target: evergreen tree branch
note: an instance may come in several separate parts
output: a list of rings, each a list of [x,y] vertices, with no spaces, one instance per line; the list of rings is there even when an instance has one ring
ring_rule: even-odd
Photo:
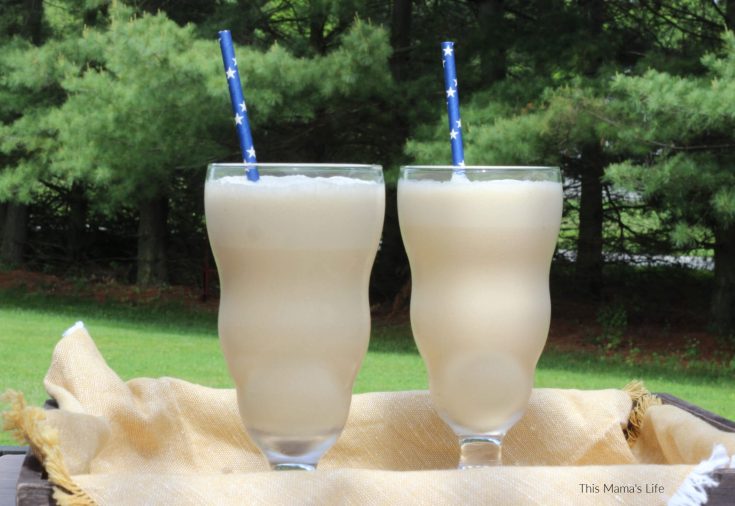
[[[725,12],[721,8],[718,4],[717,0],[710,0],[710,4],[726,24],[727,24],[727,16]]]

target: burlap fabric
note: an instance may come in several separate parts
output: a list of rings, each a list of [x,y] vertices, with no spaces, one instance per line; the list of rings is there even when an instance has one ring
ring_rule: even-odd
[[[504,467],[457,471],[458,449],[456,438],[432,410],[427,391],[355,394],[346,428],[335,446],[324,456],[316,472],[272,472],[248,438],[239,419],[234,391],[208,388],[172,378],[121,380],[108,366],[85,329],[77,325],[57,344],[45,382],[48,393],[59,402],[60,410],[46,411],[25,406],[20,395],[9,395],[13,407],[6,415],[6,424],[29,441],[37,455],[44,460],[60,504],[138,505],[143,504],[530,504],[548,505],[663,504],[673,495],[697,463],[709,457],[715,443],[723,444],[730,455],[735,454],[735,435],[718,431],[683,411],[669,406],[651,406],[632,424],[637,440],[631,449],[623,430],[630,426],[632,397],[623,390],[590,391],[535,389],[525,416],[509,433],[504,444]]]

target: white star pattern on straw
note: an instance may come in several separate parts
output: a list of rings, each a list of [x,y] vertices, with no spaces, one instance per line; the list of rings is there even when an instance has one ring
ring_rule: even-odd
[[[240,103],[239,106],[242,112],[246,112],[247,110],[245,102],[244,101]]]
[[[235,116],[235,121],[236,125],[242,125],[242,123],[243,119],[245,118],[238,113]]]
[[[450,137],[452,140],[456,139],[459,133],[457,130],[452,129],[450,132]]]
[[[464,167],[465,165],[465,163],[463,159],[460,163],[459,161],[459,166],[460,166]]]
[[[247,151],[248,157],[253,158],[255,158],[255,151],[254,147],[251,146]]]
[[[462,128],[461,123],[461,118],[460,120],[456,120],[456,127],[458,128]]]
[[[237,62],[235,57],[232,57],[233,64],[236,68],[237,66]]]
[[[227,72],[226,70],[227,79],[231,79],[235,77],[235,70],[230,67],[228,67]]]
[[[450,57],[448,56],[452,56],[453,51],[451,47],[445,47],[443,50],[445,56]]]
[[[452,88],[449,88],[447,91],[446,89],[447,97],[450,98],[455,96],[455,90]]]
[[[458,84],[458,83],[457,79],[455,79],[453,80],[455,88],[457,88]]]

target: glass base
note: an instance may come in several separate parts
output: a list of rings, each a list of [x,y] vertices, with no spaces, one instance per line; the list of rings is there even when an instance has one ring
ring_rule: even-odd
[[[505,434],[480,435],[459,436],[460,448],[460,454],[459,469],[466,469],[482,467],[489,467],[502,465],[502,441]]]
[[[275,471],[290,471],[294,470],[311,471],[316,471],[316,464],[312,465],[299,463],[281,463],[275,464],[271,463],[271,469]]]
[[[338,430],[323,436],[298,437],[276,436],[252,429],[248,429],[248,433],[265,456],[273,470],[303,470],[312,471],[316,469],[318,461],[322,456],[335,442],[340,434]]]

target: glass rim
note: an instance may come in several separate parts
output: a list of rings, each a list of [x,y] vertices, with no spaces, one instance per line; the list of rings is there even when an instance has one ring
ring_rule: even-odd
[[[207,167],[238,168],[252,167],[263,168],[306,168],[329,169],[373,170],[383,170],[382,165],[376,164],[360,164],[338,163],[304,163],[296,162],[292,163],[282,162],[272,163],[270,162],[266,163],[254,162],[256,163],[236,162],[214,162],[208,164]]]
[[[559,166],[515,166],[493,165],[469,165],[465,166],[445,165],[405,165],[400,167],[400,171],[407,170],[435,171],[439,172],[448,171],[466,171],[473,172],[482,171],[503,170],[532,171],[530,170],[541,171],[549,170],[548,171],[560,170]]]

